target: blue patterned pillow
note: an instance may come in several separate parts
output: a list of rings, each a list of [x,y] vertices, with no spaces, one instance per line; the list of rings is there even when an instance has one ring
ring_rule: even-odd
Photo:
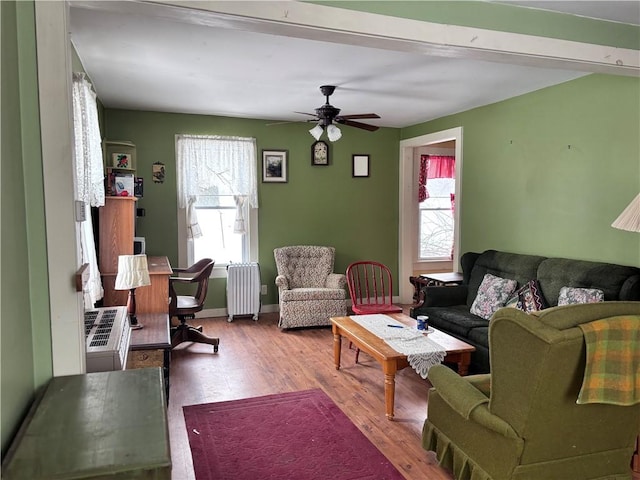
[[[562,287],[559,293],[558,306],[574,304],[595,303],[604,301],[604,294],[602,290],[596,289],[579,288],[571,287]]]
[[[470,312],[488,320],[499,308],[503,307],[517,286],[516,280],[506,279],[495,276],[491,274],[485,274],[475,299],[471,307]]]
[[[529,281],[514,293],[511,298],[507,301],[505,306],[510,307],[517,308],[527,313],[529,313],[542,310],[547,307],[546,303],[541,291],[540,286],[538,281],[534,279]]]

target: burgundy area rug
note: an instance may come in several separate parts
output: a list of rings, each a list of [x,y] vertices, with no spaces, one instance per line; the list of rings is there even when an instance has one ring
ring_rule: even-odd
[[[196,480],[258,480],[269,479],[328,480],[397,480],[405,479],[400,473],[331,400],[321,389],[303,391],[183,407],[195,472]]]

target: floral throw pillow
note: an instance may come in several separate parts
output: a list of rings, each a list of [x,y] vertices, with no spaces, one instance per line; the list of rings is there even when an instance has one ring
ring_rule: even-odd
[[[483,318],[488,319],[500,308],[504,306],[506,302],[516,288],[517,284],[516,280],[506,279],[495,276],[491,274],[485,274],[484,278],[479,287],[477,295],[471,307],[470,312]]]
[[[507,301],[505,306],[516,308],[525,312],[529,313],[542,310],[547,307],[546,303],[542,294],[540,286],[538,281],[534,279],[528,282],[515,292]]]
[[[601,302],[604,301],[604,294],[602,290],[597,289],[593,289],[569,287],[562,287],[559,293],[558,306],[564,305]]]

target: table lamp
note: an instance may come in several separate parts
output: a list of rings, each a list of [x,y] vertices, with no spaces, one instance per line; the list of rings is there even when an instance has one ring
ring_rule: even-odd
[[[611,226],[618,229],[635,232],[640,232],[640,192],[615,220]]]
[[[129,316],[131,328],[137,329],[143,327],[138,322],[136,316],[135,288],[152,284],[150,280],[146,255],[120,255],[118,258],[118,270],[114,288],[117,290],[129,290],[127,305],[127,311]]]

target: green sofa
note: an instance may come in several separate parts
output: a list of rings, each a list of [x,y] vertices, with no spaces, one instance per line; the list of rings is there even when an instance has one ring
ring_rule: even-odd
[[[493,315],[490,328],[492,374],[461,377],[444,365],[433,366],[428,375],[433,387],[429,392],[427,417],[423,429],[423,448],[435,452],[441,465],[453,472],[456,479],[477,480],[544,480],[631,479],[630,463],[640,425],[640,405],[576,404],[582,383],[585,365],[585,342],[579,324],[624,315],[640,316],[640,302],[604,302],[593,304],[572,305],[551,308],[533,315],[511,308],[502,308]]]
[[[553,307],[558,304],[559,292],[563,286],[600,289],[604,291],[604,301],[640,301],[640,269],[635,267],[562,258],[553,258],[504,252],[493,250],[488,250],[482,253],[468,252],[461,257],[461,265],[463,276],[463,283],[458,286],[436,287],[423,287],[424,302],[411,310],[411,316],[428,315],[430,325],[470,344],[477,348],[471,357],[470,373],[486,373],[490,371],[489,352],[489,321],[471,313],[470,310],[485,274],[490,274],[504,278],[517,280],[518,288],[534,279],[538,280],[547,306]]]

